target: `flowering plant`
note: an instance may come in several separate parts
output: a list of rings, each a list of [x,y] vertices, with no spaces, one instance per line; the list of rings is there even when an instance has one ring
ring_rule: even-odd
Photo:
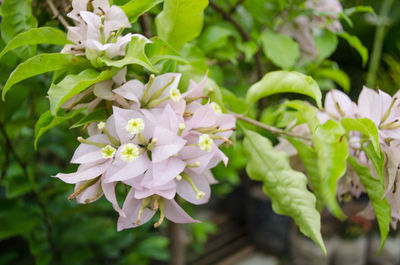
[[[8,42],[0,54],[0,58],[10,52],[18,52],[39,44],[63,45],[61,53],[42,53],[32,56],[17,66],[3,87],[3,98],[23,80],[43,73],[54,72],[48,92],[49,110],[42,114],[35,126],[35,146],[42,135],[50,129],[66,121],[73,122],[72,128],[81,128],[81,135],[77,138],[79,145],[72,156],[71,163],[80,165],[74,173],[58,173],[54,177],[76,186],[69,198],[83,204],[93,203],[104,195],[118,214],[117,231],[137,227],[150,221],[158,211],[160,217],[152,224],[157,228],[167,219],[176,223],[191,223],[198,222],[185,212],[178,202],[183,200],[195,205],[207,203],[211,192],[210,185],[217,183],[211,170],[221,162],[227,167],[228,157],[221,148],[243,140],[243,150],[247,159],[246,170],[250,178],[263,183],[263,190],[271,199],[274,212],[292,217],[302,232],[326,251],[320,231],[320,213],[325,206],[340,220],[346,218],[339,205],[345,193],[358,198],[361,193],[368,193],[370,204],[361,214],[365,217],[378,219],[383,245],[391,223],[394,228],[400,216],[400,200],[397,188],[400,159],[397,151],[400,141],[400,106],[397,94],[392,97],[382,91],[364,88],[356,105],[344,92],[332,90],[326,94],[324,108],[320,86],[314,78],[325,78],[322,70],[307,74],[307,69],[329,64],[327,59],[336,47],[322,47],[325,41],[337,43],[338,36],[348,40],[359,51],[364,63],[368,59],[363,46],[344,30],[338,18],[350,15],[337,1],[300,1],[302,10],[312,10],[310,17],[302,13],[291,20],[281,21],[275,30],[268,29],[262,33],[261,40],[266,58],[280,69],[264,74],[259,48],[254,49],[251,38],[239,25],[238,29],[247,45],[243,50],[249,62],[252,55],[260,77],[246,92],[246,98],[237,97],[234,93],[217,85],[216,81],[209,77],[209,67],[196,61],[194,49],[188,42],[200,35],[203,24],[204,11],[209,4],[223,16],[230,16],[220,6],[210,1],[165,0],[162,9],[155,20],[158,37],[145,36],[130,29],[131,25],[162,1],[131,1],[119,6],[107,0],[73,0],[71,10],[67,15],[74,27],[61,17],[68,34],[52,27],[33,28],[18,34]],[[294,93],[309,97],[316,106],[304,100],[287,100],[280,103],[277,113],[264,115],[260,122],[255,119],[254,110],[263,110],[266,97],[281,93]],[[289,156],[299,156],[307,172],[296,171],[290,166]],[[290,56],[277,58],[278,43],[287,47]],[[127,191],[121,201],[114,190],[122,184]],[[267,130],[279,139],[279,144],[274,147],[270,138],[264,136]],[[203,37],[210,42],[206,50],[218,49],[218,43]],[[341,78],[342,82],[336,80],[345,89],[349,88],[348,78]],[[331,72],[343,77],[343,73],[332,64]],[[266,122],[271,116],[280,118],[282,122]],[[219,49],[217,57],[226,55]],[[211,34],[209,27],[203,34]]]

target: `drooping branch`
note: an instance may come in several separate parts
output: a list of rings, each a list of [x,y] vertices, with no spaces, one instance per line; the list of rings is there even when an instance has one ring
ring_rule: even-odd
[[[296,134],[291,132],[285,131],[281,129],[271,126],[265,124],[258,121],[245,116],[240,114],[234,113],[230,113],[234,116],[239,120],[241,120],[248,123],[265,130],[270,132],[274,134],[283,135],[289,136],[297,138],[300,138],[304,140],[311,140],[311,138],[306,136]]]
[[[52,0],[46,0],[46,2],[54,16],[55,17],[58,19],[65,28],[69,27],[70,25],[61,14],[58,10],[54,4]]]
[[[236,28],[243,39],[243,40],[247,42],[251,40],[250,36],[247,32],[239,23],[235,18],[233,18],[231,14],[213,2],[209,1],[210,6],[214,8],[217,12],[221,14],[223,18],[229,22]],[[260,49],[256,52],[255,57],[256,65],[257,69],[257,73],[258,79],[262,78],[264,74],[264,69],[261,58],[261,49]]]

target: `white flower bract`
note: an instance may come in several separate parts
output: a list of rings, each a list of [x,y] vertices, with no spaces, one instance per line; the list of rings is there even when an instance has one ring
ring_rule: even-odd
[[[135,118],[137,119],[133,119],[129,120],[126,126],[126,131],[133,135],[137,134],[143,131],[145,127],[145,125],[143,119],[139,118]]]

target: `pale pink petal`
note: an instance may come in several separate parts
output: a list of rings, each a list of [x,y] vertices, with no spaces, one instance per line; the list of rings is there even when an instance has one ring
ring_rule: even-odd
[[[138,225],[136,223],[138,216],[140,210],[142,206],[142,200],[138,200],[134,198],[134,189],[132,188],[128,194],[125,200],[122,210],[125,214],[126,217],[120,216],[118,220],[118,226],[117,230],[120,231],[129,228],[137,227]],[[141,221],[140,225],[147,223],[154,215],[155,213],[156,212],[147,208],[144,208],[143,213],[141,217]]]
[[[136,118],[141,118],[144,120],[145,124],[145,130],[147,129],[148,125],[143,115],[139,112],[134,110],[130,110],[122,109],[117,107],[113,107],[113,111],[114,115],[116,131],[120,140],[121,144],[123,144],[131,142],[131,138],[135,135],[131,135],[126,129],[126,125],[127,125],[129,120]]]
[[[187,201],[193,204],[198,205],[207,203],[209,200],[211,193],[210,185],[208,181],[205,177],[206,176],[195,175],[191,175],[191,178],[194,183],[199,190],[205,193],[205,196],[200,199],[197,198],[197,194],[194,190],[189,182],[183,179],[179,181],[176,181],[177,187],[176,186],[176,190],[177,194]]]
[[[107,100],[111,101],[114,100],[115,96],[112,92],[113,81],[111,80],[105,80],[107,81],[103,81],[94,85],[94,95],[97,97]]]
[[[104,26],[104,30],[107,35],[108,36],[112,31],[116,31],[117,30],[121,27],[127,28],[131,27],[131,25],[128,19],[128,18],[124,12],[120,7],[114,5],[105,12],[106,19],[105,20]]]
[[[379,95],[375,91],[364,86],[364,87],[360,94],[358,101],[358,106],[360,113],[364,116],[362,117],[366,117],[370,119],[378,126],[381,121],[381,119],[384,114],[385,108],[386,108],[391,105],[385,106],[382,105],[382,100],[380,100]],[[370,107],[373,106],[373,108]]]
[[[124,67],[114,76],[113,77],[112,79],[116,85],[120,86],[126,83],[126,76],[127,72],[127,68],[126,66]]]
[[[123,85],[113,90],[113,92],[131,101],[132,101],[139,106],[140,106],[140,99],[142,96],[144,88],[144,85],[138,80],[130,80]]]
[[[60,179],[65,182],[70,184],[74,184],[83,181],[92,179],[97,177],[103,174],[107,169],[111,163],[111,159],[100,164],[93,163],[80,165],[78,171],[74,173],[66,174],[60,173],[55,176],[55,177]]]
[[[176,154],[183,148],[187,141],[183,139],[176,134],[166,129],[160,127],[156,127],[154,131],[154,135],[153,139],[157,139],[157,143],[152,151],[152,162],[156,163],[166,159]]]
[[[119,206],[116,196],[115,190],[116,182],[110,183],[106,183],[104,182],[104,178],[101,178],[101,185],[105,196],[109,202],[111,202],[114,209],[116,211],[122,216],[125,217],[125,214]]]
[[[167,219],[176,223],[198,223],[199,221],[192,219],[177,203],[173,200],[165,200],[165,216]]]
[[[155,78],[150,88],[150,96],[154,94],[155,92],[168,85],[165,89],[160,98],[162,98],[169,95],[169,91],[174,88],[178,88],[179,83],[181,76],[181,74],[173,73],[168,73],[166,74],[160,75]],[[171,83],[172,79],[174,81]]]
[[[128,163],[119,160],[115,160],[112,166],[112,174],[111,174],[107,172],[105,179],[106,179],[105,182],[108,183],[118,181],[123,181],[134,178],[139,176],[149,168],[150,164],[150,162],[146,155],[140,155],[135,161]]]
[[[85,144],[80,144],[82,145],[79,145],[75,152],[71,161],[71,163],[78,164],[97,162],[106,161],[103,157],[101,152],[101,148],[97,147],[97,146]],[[109,140],[107,136],[103,134],[99,134],[90,137],[86,140],[92,141],[98,143],[102,143],[109,144]]]
[[[80,204],[86,204],[85,200],[90,200],[90,203],[95,201],[101,198],[102,194],[100,186],[100,178],[96,183],[91,186],[87,188],[76,197],[77,202]],[[74,190],[75,192],[78,188],[86,183],[86,181],[84,181],[77,183],[75,186]],[[100,193],[100,197],[99,195]]]
[[[185,169],[186,163],[179,159],[174,157],[157,163],[153,163],[153,170],[154,180],[157,186],[158,185],[162,185],[172,180],[181,173]]]
[[[208,78],[206,74],[203,79],[199,82],[201,83],[197,83],[192,80],[190,80],[189,90],[184,93],[181,95],[185,98],[192,98],[190,99],[201,97],[203,96],[204,89],[207,83],[207,80]]]

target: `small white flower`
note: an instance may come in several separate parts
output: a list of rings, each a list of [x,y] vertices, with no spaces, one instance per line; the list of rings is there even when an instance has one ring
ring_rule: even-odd
[[[101,149],[101,151],[103,158],[107,159],[112,158],[114,157],[116,150],[115,148],[109,145],[106,146]]]
[[[179,90],[176,88],[171,88],[170,91],[170,97],[174,102],[178,102],[181,98],[181,94]]]
[[[126,131],[133,135],[136,134],[137,134],[143,131],[145,126],[143,119],[139,118],[135,118],[137,119],[133,119],[129,120],[125,128],[126,128]]]
[[[121,149],[120,157],[126,162],[132,162],[136,160],[139,156],[139,147],[134,144],[129,143],[122,146]]]
[[[218,103],[213,102],[211,103],[210,104],[210,105],[213,109],[216,114],[220,114],[222,113],[222,109],[221,109],[220,105],[216,104]]]
[[[182,176],[181,175],[177,175],[176,178],[177,181],[181,181],[182,180]]]
[[[106,123],[104,122],[99,122],[97,126],[98,129],[102,131],[103,130],[106,128]]]
[[[199,145],[200,149],[204,151],[209,152],[212,150],[213,142],[213,141],[209,135],[207,134],[202,134],[199,138]]]

